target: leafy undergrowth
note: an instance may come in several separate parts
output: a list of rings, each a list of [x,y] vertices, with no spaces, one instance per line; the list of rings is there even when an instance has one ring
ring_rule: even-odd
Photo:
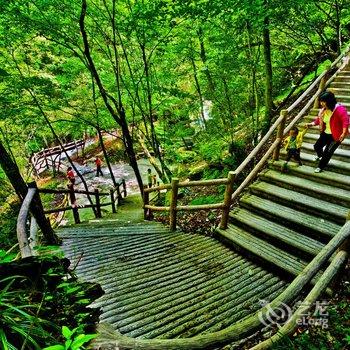
[[[181,211],[177,213],[177,226],[184,232],[211,235],[220,222],[222,211],[220,210],[201,210],[199,211]],[[212,186],[200,189],[196,188],[194,191],[192,187],[180,193],[178,205],[193,205],[214,204],[223,202],[223,189]],[[155,213],[155,220],[162,222],[167,225],[169,224],[169,214]],[[161,197],[157,205],[163,205],[167,198]]]
[[[310,326],[297,329],[293,336],[282,340],[271,348],[274,350],[326,350],[330,349],[335,350],[341,350],[350,349],[350,264],[349,261],[341,277],[339,282],[336,286],[336,290],[334,298],[330,299],[326,312],[327,313],[326,320],[328,320],[326,328],[319,325]],[[325,300],[325,297],[319,299]]]
[[[4,258],[0,262],[0,348],[9,350],[18,349],[42,349],[47,346],[66,342],[65,337],[61,330],[63,326],[73,329],[80,326],[80,332],[92,333],[99,316],[99,310],[86,307],[103,293],[99,285],[88,283],[80,283],[68,270],[69,260],[51,256],[52,257],[36,257],[26,258],[19,261],[7,262]]]

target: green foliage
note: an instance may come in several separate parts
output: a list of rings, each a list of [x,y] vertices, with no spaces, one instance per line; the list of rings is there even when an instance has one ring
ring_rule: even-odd
[[[223,198],[222,195],[206,195],[208,196],[199,197],[192,200],[191,199],[190,205],[194,205],[211,204],[216,204],[222,202]]]
[[[86,349],[83,345],[89,342],[93,339],[96,338],[97,334],[86,334],[82,333],[82,327],[77,327],[71,330],[67,327],[66,326],[62,326],[62,334],[65,339],[65,341],[63,345],[59,344],[48,346],[50,347],[46,347],[42,350],[75,350]]]
[[[0,249],[0,265],[4,263],[7,263],[14,260],[17,255],[17,254],[10,251],[6,251],[2,249]]]
[[[10,195],[2,204],[0,207],[0,248],[4,249],[8,249],[17,243],[16,229],[17,219],[20,207],[20,203],[16,195]]]
[[[65,349],[75,350],[84,349],[84,345],[96,336],[91,334],[84,334],[87,325],[97,320],[93,310],[86,307],[96,298],[101,295],[101,289],[93,284],[81,284],[75,279],[67,276],[67,261],[58,259],[52,256],[43,258],[28,258],[23,261],[0,264],[0,271],[2,278],[0,282],[0,348],[12,350],[21,349],[26,350],[41,349],[62,339]],[[13,270],[22,274],[14,274]],[[63,333],[59,332],[62,326]]]
[[[18,290],[13,290],[12,287],[18,280],[22,284],[22,280],[26,278],[22,276],[12,276],[0,280],[0,284],[2,288],[0,295],[0,308],[1,312],[0,329],[0,342],[4,349],[17,349],[20,344],[28,344],[23,348],[41,349],[39,343],[53,338],[47,328],[53,325],[48,321],[46,321],[37,316],[37,311],[40,307],[40,303],[33,303],[28,295]]]

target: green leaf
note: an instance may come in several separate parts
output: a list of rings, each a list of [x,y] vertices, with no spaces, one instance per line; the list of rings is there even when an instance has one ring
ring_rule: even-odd
[[[43,350],[65,350],[65,347],[62,345],[56,344],[58,345],[55,345],[43,348]]]
[[[72,339],[67,339],[65,343],[65,348],[66,350],[70,349],[70,347],[73,341]]]
[[[90,334],[86,335],[84,334],[80,334],[73,342],[71,345],[71,350],[79,350],[82,345],[97,337],[97,334]]]
[[[62,326],[62,333],[63,335],[67,340],[71,338],[73,332],[66,326]]]

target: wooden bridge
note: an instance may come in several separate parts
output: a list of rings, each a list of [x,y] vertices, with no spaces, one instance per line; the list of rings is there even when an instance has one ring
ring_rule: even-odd
[[[298,319],[324,292],[331,293],[330,282],[342,267],[348,255],[346,246],[350,233],[350,222],[346,223],[350,205],[350,138],[346,139],[335,153],[326,171],[314,174],[313,144],[317,138],[318,129],[309,129],[302,146],[302,167],[291,164],[287,173],[279,172],[284,154],[280,150],[282,138],[294,125],[308,121],[317,114],[317,97],[325,86],[333,89],[339,101],[350,110],[350,72],[341,61],[343,55],[331,66],[333,75],[326,81],[326,72],[319,77],[301,97],[279,117],[261,142],[241,165],[226,179],[180,183],[176,179],[170,184],[145,191],[144,206],[146,217],[152,210],[169,211],[171,230],[158,223],[142,220],[142,211],[137,223],[120,220],[107,222],[103,221],[59,229],[58,234],[63,240],[62,248],[73,264],[77,264],[76,272],[82,279],[100,283],[106,294],[93,304],[102,308],[99,338],[93,343],[96,349],[219,349],[228,343],[230,349],[239,349],[246,338],[255,336],[260,330],[275,324],[277,315],[288,312],[288,318],[276,334],[251,349],[266,349],[282,336],[292,332]],[[176,213],[180,210],[214,209],[223,209],[222,221],[213,238],[176,231]],[[224,201],[211,207],[199,206],[187,207],[178,205],[176,196],[178,187],[216,185],[227,184]],[[148,202],[149,193],[162,189],[172,189],[172,199],[169,207],[157,207]],[[233,193],[232,183],[252,160],[257,164]],[[287,119],[302,102],[305,107],[285,125]],[[304,98],[320,82],[320,87],[313,97],[305,102]],[[264,147],[265,151],[261,159],[255,159]],[[269,142],[276,130],[277,138]],[[296,306],[296,301],[302,301],[301,307]],[[238,205],[230,206],[238,201]]]

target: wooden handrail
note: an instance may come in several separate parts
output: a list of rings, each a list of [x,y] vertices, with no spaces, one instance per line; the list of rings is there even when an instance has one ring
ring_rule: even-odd
[[[27,194],[21,206],[18,217],[17,222],[17,239],[18,239],[21,256],[22,258],[29,257],[33,255],[32,251],[30,247],[28,238],[26,230],[26,223],[29,212],[29,209],[36,192],[36,188],[28,188]]]
[[[180,188],[189,187],[208,186],[212,186],[223,185],[227,184],[228,180],[227,178],[220,178],[218,179],[207,180],[191,181],[179,182],[178,187]],[[144,191],[149,193],[151,192],[160,191],[166,189],[171,189],[171,184],[165,184],[149,188],[145,188]]]
[[[260,319],[268,319],[270,313],[275,312],[282,304],[287,304],[296,299],[304,288],[309,284],[312,279],[338,248],[346,241],[350,239],[350,221],[348,221],[322,250],[312,260],[294,280],[287,286],[285,290],[272,301],[261,309],[247,317],[222,330],[195,336],[188,338],[162,339],[137,339],[117,333],[112,334],[113,340],[122,348],[136,348],[140,350],[159,350],[163,349],[172,350],[188,350],[214,348],[228,344],[239,339],[253,331],[262,327]],[[329,279],[329,274],[334,275],[331,271],[334,267],[335,263],[320,277],[322,280],[321,285],[316,283],[318,289],[325,290]],[[337,255],[337,261],[344,261]]]
[[[68,189],[38,189],[39,193],[50,194],[66,194],[72,192]],[[95,193],[94,191],[90,191],[76,190],[74,188],[73,192],[78,194],[95,195]],[[102,196],[108,196],[111,194],[107,192],[100,192],[99,194]]]
[[[164,208],[169,208],[170,214],[170,226],[171,230],[175,230],[176,226],[176,211],[181,210],[223,209],[223,213],[220,225],[221,230],[227,228],[228,216],[230,205],[242,192],[250,182],[254,179],[270,157],[273,152],[275,161],[279,156],[280,148],[283,138],[289,131],[293,127],[316,100],[323,89],[324,85],[323,80],[330,69],[327,69],[315,79],[306,90],[288,109],[281,111],[281,115],[275,121],[268,131],[241,164],[233,171],[231,176],[235,179],[257,155],[262,149],[278,127],[277,138],[268,149],[260,160],[250,172],[249,174],[232,195],[233,180],[231,184],[230,178],[209,180],[204,180],[184,182],[178,182],[170,184],[165,184],[154,187],[144,189],[144,213],[145,219],[151,218],[151,211],[168,211]],[[177,206],[177,192],[179,188],[186,187],[202,186],[221,185],[226,184],[225,198],[223,203],[209,205],[187,206]],[[162,207],[150,205],[149,196],[150,192],[172,189],[172,198],[170,207]],[[294,110],[307,96],[310,92],[319,82],[322,82],[318,90],[286,128],[284,127],[288,113]],[[332,68],[350,51],[350,44],[329,67]],[[339,68],[335,74],[327,81],[326,86],[331,82],[339,71],[343,68],[344,63]]]
[[[126,185],[124,178],[117,186],[113,188],[108,192],[100,192],[96,189],[93,191],[88,191],[72,189],[38,189],[38,193],[51,194],[69,194],[71,199],[71,206],[67,206],[58,208],[49,209],[44,211],[45,214],[49,214],[54,213],[65,211],[72,210],[75,223],[80,223],[79,213],[78,210],[88,208],[96,208],[96,217],[101,219],[102,215],[100,208],[102,207],[111,205],[113,214],[117,212],[116,208],[120,203],[122,196],[120,190],[120,186],[124,187],[122,191],[125,197],[127,196]],[[75,202],[75,194],[80,194],[91,195],[95,197],[95,204],[91,204],[87,205],[77,206]],[[108,196],[111,200],[107,203],[101,203],[100,196]],[[113,195],[117,191],[117,196]]]
[[[281,141],[281,135],[277,135],[279,136],[276,140],[270,147],[263,157],[233,194],[232,197],[232,202],[235,200],[248,184],[252,181],[268,159],[270,154],[274,151],[278,154]],[[281,126],[284,122],[287,114],[281,112],[281,115],[271,127],[269,131],[254,149],[235,171],[236,176],[240,173],[262,148],[263,146],[275,130],[276,128]],[[283,136],[287,135],[292,128],[301,118],[304,114],[311,106],[323,90],[323,88],[319,88],[315,94],[311,98],[304,107],[283,131]],[[300,103],[309,92],[311,89],[310,86],[298,99],[294,104],[285,111],[289,112],[297,106],[296,102]],[[350,44],[345,51],[332,63],[331,67],[334,67],[339,61],[350,49]],[[342,64],[335,74],[326,82],[325,86],[327,86],[343,68]],[[319,83],[328,71],[324,71],[316,80]],[[314,88],[317,84],[312,83],[312,88]]]

